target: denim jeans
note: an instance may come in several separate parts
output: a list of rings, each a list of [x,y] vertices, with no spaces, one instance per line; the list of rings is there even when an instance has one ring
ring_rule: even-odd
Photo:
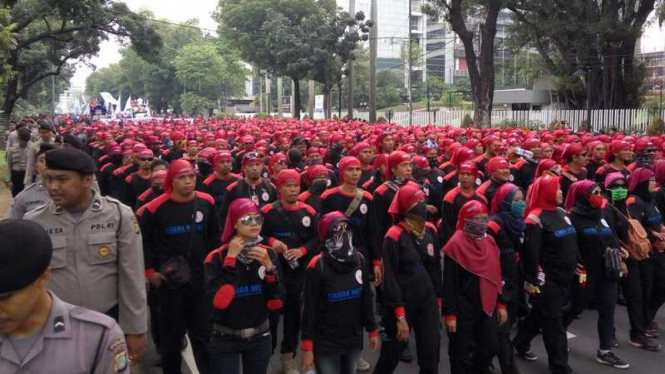
[[[267,332],[259,336],[247,339],[221,337],[213,334],[210,346],[212,372],[216,374],[240,374],[240,362],[242,359],[243,374],[265,374],[268,366],[271,355],[271,333]]]
[[[316,349],[314,353],[314,358],[317,374],[356,374],[357,366],[361,351],[359,350],[354,350],[345,352],[321,354],[316,352]]]

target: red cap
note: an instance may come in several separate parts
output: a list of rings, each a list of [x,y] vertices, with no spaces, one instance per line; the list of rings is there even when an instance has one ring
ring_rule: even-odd
[[[167,173],[167,171],[162,169],[162,170],[153,171],[150,177],[150,181],[153,181],[159,179],[163,179],[166,177]]]
[[[222,243],[228,243],[236,232],[235,227],[234,227],[238,220],[245,215],[252,213],[260,214],[260,211],[256,204],[251,200],[247,198],[241,198],[232,201],[226,218],[222,239]]]
[[[567,146],[564,151],[562,155],[562,159],[566,162],[571,162],[574,155],[582,155],[586,153],[586,151],[584,147],[579,143],[572,143]]]
[[[295,170],[291,169],[286,169],[279,172],[276,179],[276,187],[279,189],[284,185],[291,182],[295,183],[299,185],[300,183],[300,177],[299,173]]]
[[[478,171],[477,167],[475,163],[470,161],[469,161],[462,163],[459,168],[459,174],[465,173],[470,174],[477,176],[478,172]]]
[[[190,174],[194,175],[195,173],[194,169],[189,161],[181,159],[171,162],[168,171],[164,184],[164,188],[165,192],[170,193],[172,190],[172,183],[174,179],[178,177],[183,175]]]
[[[257,152],[249,152],[244,155],[242,165],[243,167],[249,164],[256,163],[262,163],[263,161],[261,155]]]
[[[390,180],[392,176],[392,171],[391,169],[403,163],[412,161],[410,156],[406,153],[402,151],[393,151],[389,156],[387,161],[386,176],[386,180]]]
[[[351,156],[346,156],[340,160],[338,164],[339,170],[339,176],[340,182],[344,182],[344,174],[347,168],[352,167],[361,167],[361,164],[359,160],[355,157]]]
[[[480,202],[476,200],[470,200],[463,205],[458,215],[458,219],[456,229],[459,230],[463,228],[464,224],[464,220],[474,217],[481,214],[487,214],[487,209],[486,204]]]
[[[216,164],[223,161],[232,161],[232,156],[230,152],[228,151],[222,151],[218,153],[217,153],[214,158],[213,163]]]
[[[359,142],[350,150],[349,155],[352,156],[357,157],[359,153],[366,149],[367,149],[371,148],[370,144],[366,142]]]
[[[420,156],[415,156],[414,155],[413,160],[414,165],[420,169],[429,169],[430,167],[429,162],[426,157]]]
[[[505,158],[501,157],[495,157],[491,159],[490,159],[487,164],[487,169],[489,173],[492,173],[498,170],[503,169],[507,169],[511,168],[509,163]]]

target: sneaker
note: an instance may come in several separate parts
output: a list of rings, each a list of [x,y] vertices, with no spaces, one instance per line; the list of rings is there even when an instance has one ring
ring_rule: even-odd
[[[523,352],[518,352],[518,356],[523,359],[527,361],[534,361],[538,360],[538,356],[537,356],[530,350]]]
[[[409,348],[408,345],[407,345],[402,353],[399,360],[405,363],[410,363],[413,361],[413,357]]]
[[[656,339],[659,337],[658,326],[657,324],[654,320],[653,322],[649,324],[645,331],[645,335],[650,338],[652,339]]]
[[[644,335],[640,335],[638,337],[630,339],[630,344],[634,347],[643,349],[649,351],[659,351],[661,347],[660,344],[655,343],[650,339]]]
[[[603,355],[597,354],[596,361],[602,364],[612,366],[618,369],[625,369],[629,368],[630,364],[617,357],[614,353],[610,351],[606,354]]]
[[[368,362],[361,357],[359,357],[357,365],[357,370],[363,372],[369,371],[371,366]]]

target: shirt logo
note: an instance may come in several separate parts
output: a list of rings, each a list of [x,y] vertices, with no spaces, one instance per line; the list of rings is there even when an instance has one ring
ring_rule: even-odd
[[[110,253],[111,252],[109,247],[105,246],[101,246],[98,250],[98,252],[99,256],[103,258],[107,257]]]
[[[310,217],[306,216],[304,218],[303,216],[302,222],[303,226],[309,228],[311,224],[311,220]]]
[[[363,215],[367,213],[368,209],[367,205],[363,203],[364,204],[361,204],[359,208],[361,213],[362,215],[363,213]]]
[[[266,192],[264,192],[261,197],[264,202],[267,202],[269,199],[270,198],[268,193]]]
[[[201,211],[197,211],[196,213],[195,222],[198,223],[202,222],[204,217],[203,213]]]
[[[512,182],[513,182],[515,178],[514,179],[514,175],[511,174],[509,177],[509,181]]]
[[[64,331],[65,330],[65,326],[64,319],[62,316],[56,316],[53,321],[53,329],[54,333],[59,333]]]
[[[263,266],[261,266],[258,270],[258,275],[261,280],[263,280],[265,278],[266,268]]]
[[[601,219],[601,224],[606,227],[610,227],[609,226],[605,219]]]
[[[437,179],[438,182],[441,183],[443,182],[443,180],[442,176],[438,176]]]
[[[427,246],[427,252],[430,257],[433,257],[434,255],[434,247],[432,243],[429,243]]]
[[[363,284],[362,275],[362,270],[358,269],[355,274],[356,281],[360,284]]]
[[[565,218],[564,216],[564,220],[570,225],[572,225],[571,220],[569,219],[570,218],[566,216]]]

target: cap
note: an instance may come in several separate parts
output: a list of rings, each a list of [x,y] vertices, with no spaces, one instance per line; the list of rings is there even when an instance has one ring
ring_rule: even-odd
[[[41,276],[50,264],[53,250],[50,237],[42,227],[32,221],[24,220],[2,220],[0,224],[0,266],[0,293],[6,293],[20,290],[28,286]]]
[[[286,184],[292,182],[300,185],[300,175],[296,170],[292,169],[286,169],[279,172],[277,176],[275,186],[279,189]]]
[[[51,170],[56,170],[75,171],[84,174],[91,174],[96,173],[97,169],[93,160],[87,153],[75,148],[59,148],[46,152],[45,160],[47,168]]]
[[[71,133],[67,133],[63,135],[63,142],[66,144],[70,145],[70,146],[78,149],[82,149],[83,148],[83,144],[80,139]]]

